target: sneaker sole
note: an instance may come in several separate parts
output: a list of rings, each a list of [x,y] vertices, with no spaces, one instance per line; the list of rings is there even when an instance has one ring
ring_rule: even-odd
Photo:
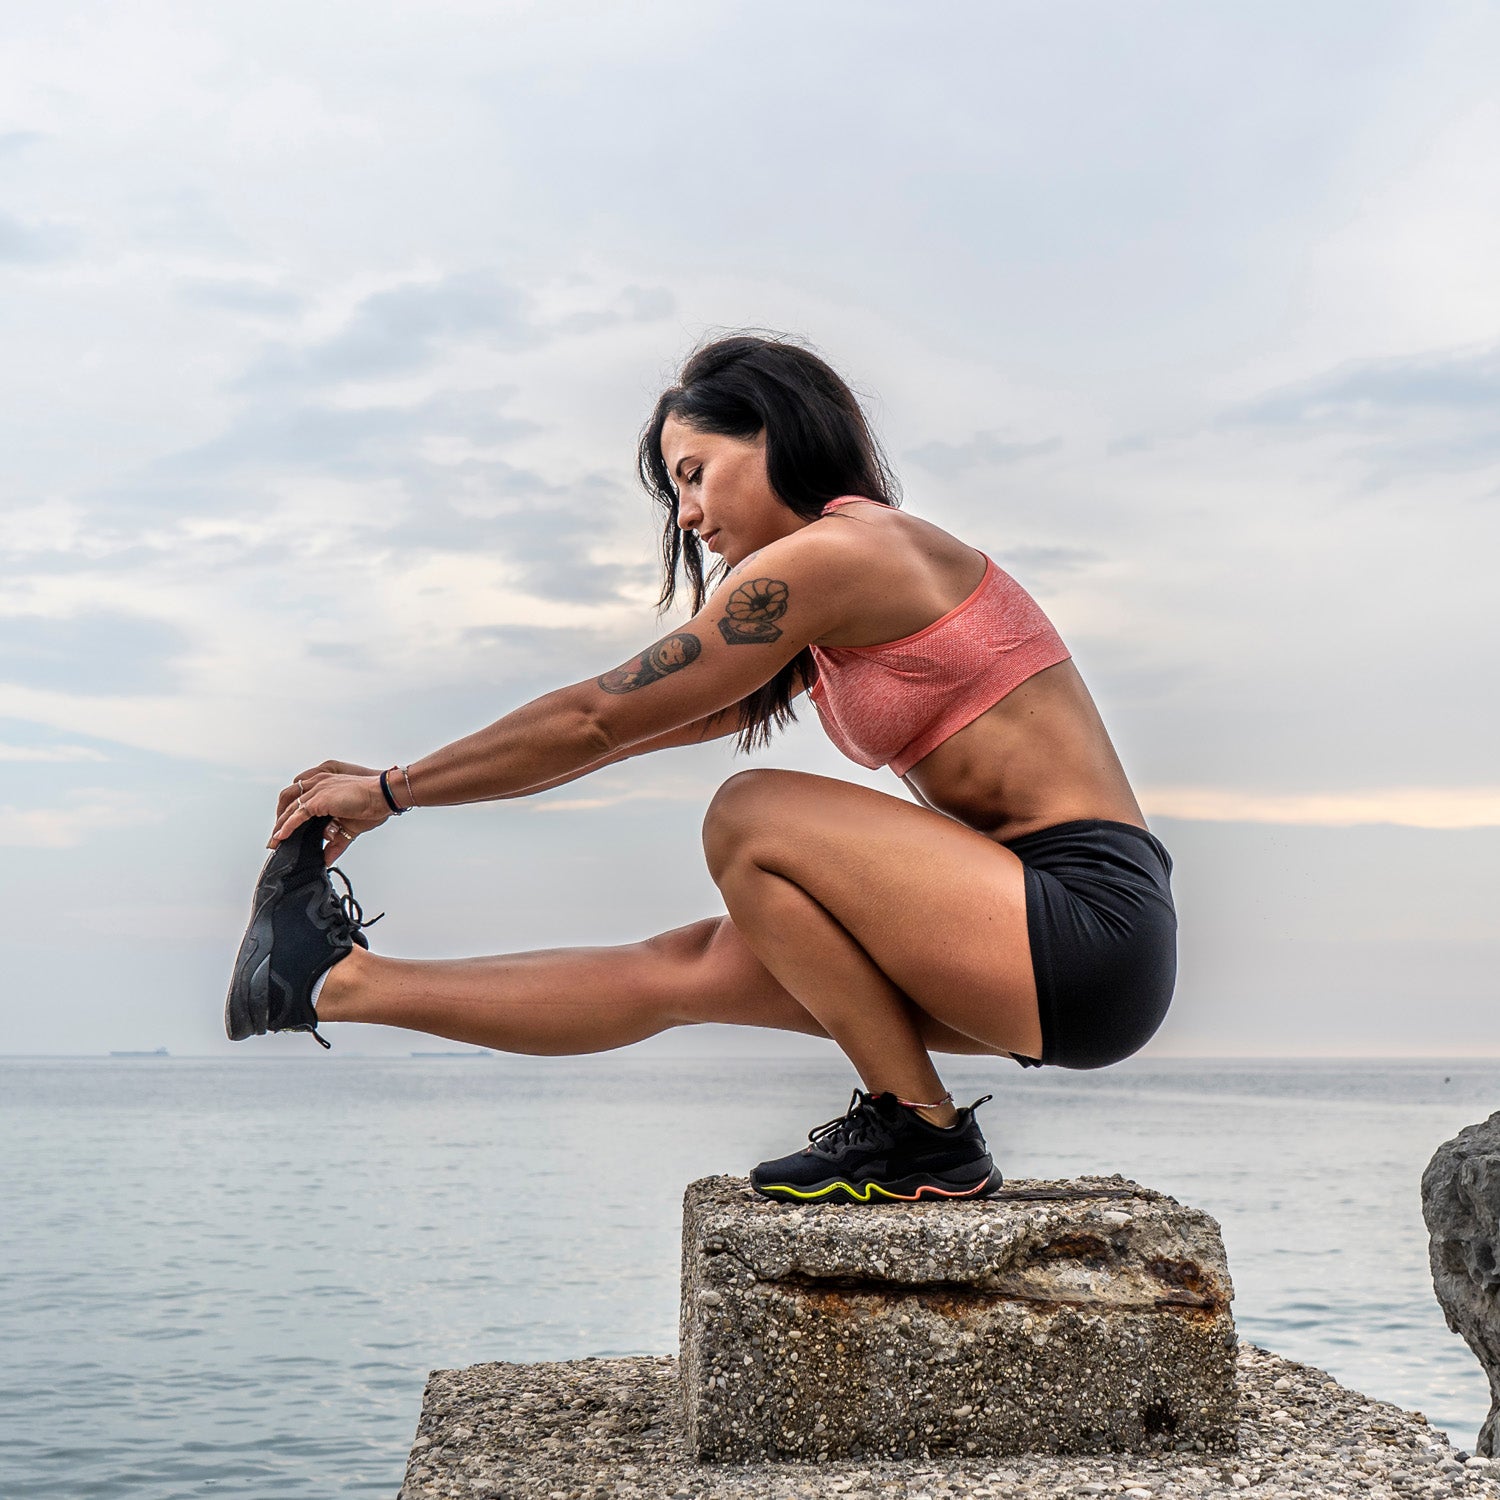
[[[272,939],[272,909],[280,893],[278,889],[269,893],[256,909],[237,953],[224,1009],[225,1031],[230,1040],[237,1041],[267,1033],[269,1020],[271,943]]]
[[[840,1177],[814,1186],[795,1187],[789,1184],[750,1184],[756,1193],[773,1201],[826,1202],[837,1196],[842,1200],[866,1204],[882,1201],[914,1202],[926,1197],[942,1200],[987,1198],[1000,1190],[1004,1180],[999,1168],[992,1168],[987,1177],[975,1184],[963,1185],[940,1181],[930,1177],[912,1177],[885,1184],[870,1182],[856,1184]]]

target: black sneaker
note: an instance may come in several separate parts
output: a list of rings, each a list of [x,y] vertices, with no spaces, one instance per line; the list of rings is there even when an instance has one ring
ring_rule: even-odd
[[[855,1089],[848,1113],[809,1132],[809,1145],[800,1152],[756,1166],[750,1176],[751,1187],[762,1196],[789,1202],[858,1201],[978,1198],[992,1196],[1003,1184],[1003,1177],[993,1163],[973,1112],[993,1096],[986,1095],[958,1111],[958,1121],[946,1128],[933,1125],[889,1092],[873,1095]]]
[[[366,920],[343,871],[324,865],[324,831],[328,818],[311,818],[280,843],[265,862],[255,891],[251,920],[236,957],[224,1012],[226,1034],[235,1041],[273,1031],[308,1030],[325,1049],[332,1045],[317,1032],[317,1015],[310,997],[316,980],[356,944],[369,948],[361,929],[380,919]],[[334,874],[344,883],[344,895],[337,894],[330,878]]]

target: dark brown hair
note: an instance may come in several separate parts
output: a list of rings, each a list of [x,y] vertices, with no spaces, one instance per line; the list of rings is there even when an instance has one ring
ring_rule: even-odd
[[[638,470],[643,485],[665,513],[662,547],[664,582],[657,607],[665,611],[677,597],[680,571],[688,577],[694,614],[729,567],[722,559],[706,577],[702,544],[678,526],[678,491],[661,452],[661,433],[669,415],[700,431],[749,441],[764,431],[767,478],[777,499],[800,517],[814,521],[830,499],[855,494],[895,507],[900,501],[898,484],[852,390],[821,357],[783,337],[736,334],[701,345],[686,360],[675,383],[660,396],[639,441]],[[817,674],[806,649],[739,704],[738,748],[745,751],[770,742],[773,732],[794,719],[791,695]]]

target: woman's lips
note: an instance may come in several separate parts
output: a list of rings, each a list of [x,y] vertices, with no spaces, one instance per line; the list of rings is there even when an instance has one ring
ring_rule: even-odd
[[[705,535],[703,539],[703,545],[711,551],[716,551],[715,543],[718,533],[716,530]]]

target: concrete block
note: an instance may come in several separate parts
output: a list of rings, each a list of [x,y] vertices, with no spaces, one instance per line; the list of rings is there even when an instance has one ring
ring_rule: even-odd
[[[1000,1196],[983,1202],[799,1207],[762,1200],[740,1178],[712,1177],[692,1183],[685,1194],[680,1359],[687,1446],[701,1460],[1179,1451],[1226,1452],[1234,1450],[1236,1338],[1229,1305],[1233,1295],[1219,1227],[1209,1215],[1118,1177],[1009,1183]]]

